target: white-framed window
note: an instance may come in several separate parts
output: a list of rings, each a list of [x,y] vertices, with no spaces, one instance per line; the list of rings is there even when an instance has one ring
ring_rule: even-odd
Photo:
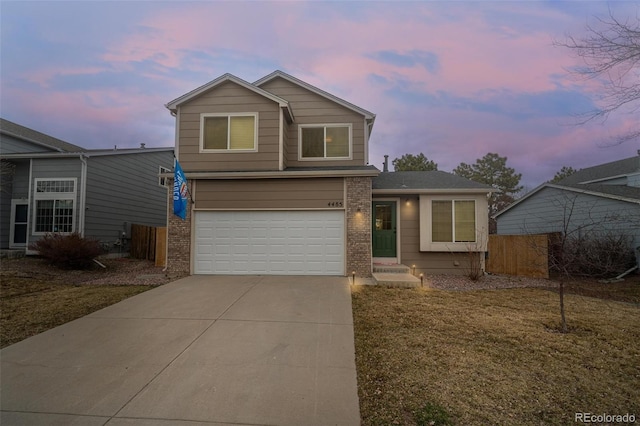
[[[200,141],[200,150],[203,152],[230,152],[247,151],[252,152],[257,151],[258,119],[258,113],[230,113],[226,114],[208,113],[203,113],[201,117],[200,130],[201,128]]]
[[[488,211],[486,195],[441,195],[420,195],[420,251],[459,252],[473,250],[486,251],[486,235],[488,228]]]
[[[476,242],[475,204],[475,200],[432,200],[431,212],[432,232],[432,242]]]
[[[162,174],[172,173],[171,172],[173,171],[171,169],[161,166],[159,166],[159,176],[158,185],[162,187],[167,187],[168,185],[168,179],[167,177],[163,177]]]
[[[60,233],[70,233],[74,232],[74,219],[77,183],[77,178],[60,178],[46,179],[36,178],[35,183],[34,200],[33,231],[34,235],[40,235],[53,232]]]
[[[352,124],[327,124],[317,125],[299,125],[299,160],[315,160],[352,159]]]

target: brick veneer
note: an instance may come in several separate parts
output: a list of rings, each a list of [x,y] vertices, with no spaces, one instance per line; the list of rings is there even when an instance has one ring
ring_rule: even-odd
[[[369,177],[346,177],[346,190],[347,242],[346,246],[347,254],[347,274],[351,275],[354,270],[357,277],[372,277],[371,216],[371,203],[372,179]]]
[[[191,223],[191,205],[188,206],[186,220],[184,220],[173,214],[173,197],[171,191],[168,198],[168,213],[169,217],[168,226],[167,267],[167,273],[171,276],[182,276],[190,274]]]

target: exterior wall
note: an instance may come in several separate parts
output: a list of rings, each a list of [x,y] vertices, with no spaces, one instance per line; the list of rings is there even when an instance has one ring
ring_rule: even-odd
[[[415,275],[417,276],[422,272],[425,276],[442,274],[453,275],[463,275],[469,273],[469,253],[461,252],[420,252],[420,211],[419,206],[418,195],[408,197],[402,196],[399,203],[400,216],[399,219],[400,245],[399,249],[400,263],[410,267],[415,266]],[[473,254],[474,257],[479,254]]]
[[[254,209],[328,209],[343,208],[344,192],[343,178],[325,178],[323,179],[272,179],[250,180],[198,180],[196,202],[196,209],[225,209],[229,210]]]
[[[250,90],[231,82],[226,82],[192,100],[179,108],[179,125],[178,149],[180,164],[185,172],[196,171],[237,171],[260,170],[279,170],[279,121],[280,109],[278,104]],[[211,153],[199,153],[201,113],[258,113],[258,119],[257,152],[249,152],[235,153],[231,152]]]
[[[115,243],[132,223],[150,226],[166,226],[166,203],[168,188],[160,186],[158,176],[160,166],[170,169],[173,167],[173,153],[169,151],[91,157],[87,159],[87,175],[85,226],[85,236],[99,239],[100,241]]]
[[[0,155],[5,154],[23,153],[40,152],[47,152],[52,150],[40,145],[28,142],[5,134],[0,134]]]
[[[543,188],[538,192],[501,215],[497,219],[497,234],[528,234],[558,232],[563,230],[565,223],[569,225],[569,231],[586,225],[598,230],[611,231],[638,232],[638,224],[640,220],[640,204],[637,204],[552,188]]]
[[[288,128],[287,167],[338,166],[360,166],[366,164],[365,149],[364,117],[357,113],[306,89],[281,78],[276,78],[263,84],[261,88],[289,101],[296,122]],[[328,124],[331,123],[352,123],[352,160],[316,161],[298,161],[298,129],[300,124]]]
[[[371,192],[372,178],[368,177],[353,177],[351,178],[346,178],[346,220],[347,234],[346,238],[347,248],[346,252],[347,262],[347,274],[350,275],[354,270],[357,277],[372,277],[372,261],[371,228],[372,219],[371,214]]]

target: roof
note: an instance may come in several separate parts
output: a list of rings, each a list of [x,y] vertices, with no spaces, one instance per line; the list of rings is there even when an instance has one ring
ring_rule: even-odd
[[[293,116],[289,107],[288,101],[256,86],[229,73],[223,75],[187,93],[171,101],[164,106],[172,112],[175,112],[179,106],[222,84],[230,81],[258,94],[275,102],[282,108],[287,110],[291,118]]]
[[[632,157],[591,167],[582,169],[556,183],[562,185],[583,184],[612,178],[621,177],[640,172],[640,154]]]
[[[38,152],[22,153],[4,154],[1,156],[5,159],[18,159],[41,158],[62,158],[77,157],[81,156],[86,158],[108,156],[140,154],[147,154],[157,152],[174,152],[174,147],[160,147],[158,148],[135,148],[113,149],[97,149],[85,150],[77,152],[62,152],[58,151],[50,152]]]
[[[437,190],[458,191],[486,193],[492,192],[495,190],[490,186],[480,183],[449,173],[441,171],[405,171],[403,172],[384,172],[379,174],[373,181],[372,187],[374,192],[387,191],[399,191],[404,192],[420,190]]]
[[[260,86],[276,78],[281,78],[305,88],[310,91],[315,93],[345,107],[362,115],[367,119],[374,120],[375,118],[375,114],[338,97],[290,75],[280,70],[276,70],[270,74],[260,79],[253,83],[256,86]]]
[[[495,215],[496,218],[506,212],[528,199],[545,188],[552,188],[577,193],[581,193],[604,198],[633,203],[640,203],[640,187],[631,186],[620,184],[612,184],[598,183],[604,181],[640,173],[640,155],[587,168],[578,171],[554,184],[550,183],[544,183],[517,200]]]
[[[33,143],[58,152],[81,152],[86,150],[81,147],[61,140],[10,121],[5,119],[0,118],[0,133],[4,134],[29,142]]]

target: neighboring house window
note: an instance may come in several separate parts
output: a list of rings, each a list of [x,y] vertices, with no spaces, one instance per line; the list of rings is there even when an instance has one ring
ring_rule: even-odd
[[[247,113],[241,113],[237,114],[201,114],[201,150],[206,151],[255,151],[257,146],[257,126],[258,118],[257,114]]]
[[[351,158],[351,124],[328,124],[326,125],[299,125],[300,155],[300,159],[347,159]]]
[[[168,185],[168,179],[167,177],[159,176],[159,186],[163,187],[167,187]],[[159,175],[170,173],[171,173],[171,169],[161,166],[159,166]]]
[[[76,196],[76,178],[69,178],[67,179],[36,179],[34,199],[35,206],[34,225],[34,234],[41,234],[53,232],[70,233],[74,231],[74,207]]]
[[[475,207],[475,200],[432,200],[432,242],[475,242],[476,238]]]

